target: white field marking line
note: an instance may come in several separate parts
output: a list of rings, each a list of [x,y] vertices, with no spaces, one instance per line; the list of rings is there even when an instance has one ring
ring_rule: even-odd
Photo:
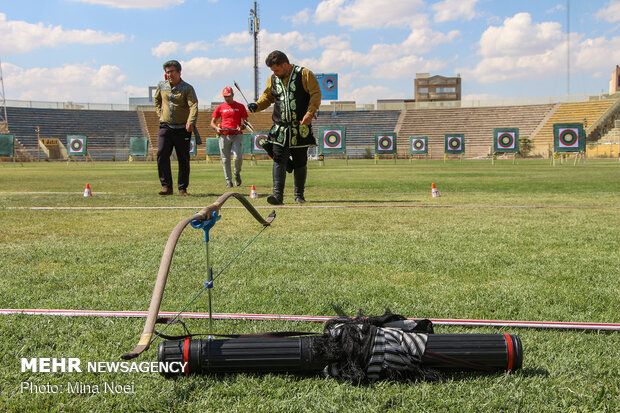
[[[78,192],[68,191],[12,191],[5,191],[7,192],[0,191],[0,195],[6,195],[4,194],[15,195],[22,195],[45,194],[83,194],[83,191]],[[91,191],[92,194],[112,194],[108,192],[93,192]]]
[[[462,208],[515,209],[620,209],[620,206],[521,206],[499,205],[440,205],[418,204],[366,204],[364,205],[320,205],[290,206],[254,206],[258,209],[326,209],[349,208]],[[50,207],[41,206],[39,207],[4,207],[4,209],[23,210],[178,210],[190,209],[199,210],[204,206],[155,206],[151,207],[145,206],[81,206],[77,207],[63,206]],[[222,209],[243,209],[246,207],[238,206],[223,206]]]
[[[511,327],[558,329],[601,330],[609,330],[620,331],[620,323],[565,322],[525,321],[491,320],[447,319],[429,319],[433,323],[439,325],[478,326]],[[45,309],[0,309],[0,315],[22,314],[27,315],[74,316],[124,317],[144,317],[148,316],[148,311],[115,311],[91,310]],[[324,322],[338,317],[334,316],[315,316],[293,315],[263,314],[228,313],[213,313],[213,318],[222,319],[275,320],[302,321],[311,321]],[[209,318],[209,313],[193,312],[181,313],[182,318],[195,318],[200,319]],[[160,312],[158,317],[167,317],[176,316],[177,312]],[[408,320],[416,320],[415,317]]]

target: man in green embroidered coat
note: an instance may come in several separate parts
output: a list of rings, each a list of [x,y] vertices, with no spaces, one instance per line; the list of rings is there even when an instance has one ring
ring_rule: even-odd
[[[276,50],[268,55],[265,62],[274,74],[267,79],[267,85],[262,95],[256,102],[248,104],[248,109],[253,112],[262,111],[274,103],[273,118],[274,125],[269,132],[268,142],[263,146],[274,162],[273,167],[273,193],[267,199],[270,204],[278,205],[283,203],[283,196],[287,170],[294,173],[294,191],[295,201],[299,203],[305,202],[304,194],[307,171],[308,147],[317,145],[313,135],[311,123],[321,103],[321,93],[319,84],[314,74],[310,70],[290,63],[288,58],[283,52]]]

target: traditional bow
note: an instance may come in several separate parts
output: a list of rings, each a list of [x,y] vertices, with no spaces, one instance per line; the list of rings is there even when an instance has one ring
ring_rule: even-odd
[[[142,334],[138,343],[132,352],[120,356],[126,360],[136,357],[149,348],[153,340],[154,328],[157,321],[162,298],[176,244],[184,228],[193,221],[204,221],[212,218],[215,211],[216,215],[220,210],[223,204],[231,197],[238,199],[245,208],[251,213],[253,217],[265,227],[269,226],[276,216],[275,210],[270,213],[266,219],[262,217],[253,205],[242,195],[236,192],[228,192],[219,197],[214,203],[204,208],[193,216],[184,219],[176,225],[168,239],[161,261],[146,320]]]
[[[234,82],[233,80],[234,85],[238,91],[239,91],[245,102],[247,106],[249,106],[249,102],[243,93],[240,87],[235,80]],[[252,125],[246,120],[246,124],[251,131],[254,132],[254,129]],[[250,111],[249,114],[253,117],[253,121],[257,121],[255,113]]]

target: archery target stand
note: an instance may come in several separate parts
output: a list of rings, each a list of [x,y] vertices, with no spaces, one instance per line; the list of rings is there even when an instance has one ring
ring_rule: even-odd
[[[346,164],[348,167],[348,157],[346,147],[346,127],[342,125],[337,125],[333,126],[319,127],[319,165],[324,166],[325,155],[334,154],[343,155]]]
[[[395,163],[397,163],[397,134],[394,132],[388,132],[386,133],[379,133],[375,134],[375,164],[377,164],[380,155],[392,155]]]
[[[494,166],[498,154],[512,154],[513,166],[518,162],[516,161],[519,151],[519,128],[494,128],[493,133],[493,149],[491,158],[492,160],[492,166]]]
[[[514,165],[518,165],[518,163],[517,159],[519,156],[519,154],[517,153],[513,153],[512,158],[512,164]],[[498,153],[494,152],[491,154],[492,166],[496,165],[495,164],[495,160],[496,161],[498,157]]]
[[[428,136],[411,136],[409,139],[409,161],[411,164],[414,157],[419,160],[423,157],[428,160],[430,150],[428,146]]]
[[[14,135],[10,134],[0,134],[0,156],[7,157],[12,157],[13,168],[16,164],[17,152],[17,140]],[[23,163],[20,158],[20,164],[23,168]]]
[[[559,158],[561,165],[565,162],[569,153],[575,153],[575,160],[573,165],[575,166],[580,158],[585,164],[586,136],[583,125],[582,123],[558,123],[553,125],[554,137],[554,143],[552,157],[552,165],[555,166],[556,158]]]
[[[94,165],[94,161],[91,156],[87,149],[87,136],[81,135],[67,135],[67,166],[71,162],[73,157],[81,156],[85,158],[87,162],[89,161]]]
[[[461,163],[465,152],[465,135],[460,133],[454,133],[450,134],[444,134],[444,164],[448,159],[448,155],[458,155]]]

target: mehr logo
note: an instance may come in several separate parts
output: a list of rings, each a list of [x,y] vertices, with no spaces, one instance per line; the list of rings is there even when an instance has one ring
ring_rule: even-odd
[[[97,361],[93,362],[86,362],[85,367],[86,371],[90,373],[157,373],[182,372],[186,370],[187,362],[178,361],[168,362],[130,362],[124,361],[118,362]],[[21,372],[46,373],[63,373],[82,372],[81,363],[80,358],[21,358]]]
[[[82,372],[80,365],[81,362],[79,358],[35,358],[29,359],[25,358],[21,358],[21,372],[26,372],[26,371],[46,373],[69,372]]]

